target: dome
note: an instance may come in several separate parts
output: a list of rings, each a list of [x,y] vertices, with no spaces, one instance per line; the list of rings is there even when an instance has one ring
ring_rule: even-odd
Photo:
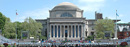
[[[58,6],[65,6],[63,5],[70,6],[77,7],[77,6],[71,3],[67,2],[64,2],[57,5]]]
[[[71,3],[67,2],[62,2],[64,3],[61,3],[54,7],[52,10],[80,10],[77,6]]]

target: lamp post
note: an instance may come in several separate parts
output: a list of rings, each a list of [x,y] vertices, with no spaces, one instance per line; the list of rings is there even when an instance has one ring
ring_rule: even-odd
[[[2,34],[2,30],[0,28],[0,34]]]
[[[41,40],[41,47],[42,47],[42,38]]]
[[[105,30],[104,30],[104,34],[105,32],[105,31],[107,27],[105,24],[104,26],[103,26]],[[105,39],[105,33],[103,37],[103,39]]]
[[[19,47],[19,38],[18,40],[18,47]]]

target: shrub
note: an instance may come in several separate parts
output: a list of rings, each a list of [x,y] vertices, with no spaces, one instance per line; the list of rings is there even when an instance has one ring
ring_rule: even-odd
[[[84,40],[93,40],[94,38],[93,39],[94,35],[90,36],[89,36]]]
[[[0,45],[0,47],[4,47],[4,45]]]
[[[6,46],[9,47],[11,47],[11,45]]]

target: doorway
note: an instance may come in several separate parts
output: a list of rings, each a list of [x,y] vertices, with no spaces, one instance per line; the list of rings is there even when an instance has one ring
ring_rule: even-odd
[[[65,37],[69,36],[66,34],[68,34],[68,30],[65,30]]]

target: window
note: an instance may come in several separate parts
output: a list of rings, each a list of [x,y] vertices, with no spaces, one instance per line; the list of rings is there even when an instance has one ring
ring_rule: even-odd
[[[94,25],[94,22],[92,22],[92,25]]]
[[[66,13],[61,14],[61,17],[73,17],[71,14],[66,12]]]
[[[94,30],[94,27],[92,27],[92,30]]]
[[[94,32],[91,32],[91,35],[94,35]]]
[[[86,37],[87,35],[87,30],[86,32]]]

